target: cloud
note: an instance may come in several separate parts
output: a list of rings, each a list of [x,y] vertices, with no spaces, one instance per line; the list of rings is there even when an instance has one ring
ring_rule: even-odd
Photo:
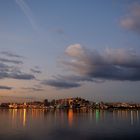
[[[7,51],[1,51],[0,53],[1,57],[0,58],[0,62],[5,63],[9,63],[13,64],[11,63],[16,64],[23,64],[23,61],[21,60],[19,60],[19,58],[23,58],[23,56],[18,55],[14,53]],[[13,60],[13,58],[14,58],[14,59]]]
[[[2,57],[0,57],[0,62],[8,63],[19,64],[23,64],[23,61],[19,60],[19,58],[23,58],[23,56],[18,55],[14,53],[7,51],[1,51],[0,54]],[[13,59],[14,57],[14,61]],[[15,61],[15,59],[16,59],[16,60]]]
[[[22,71],[22,66],[24,65],[20,65],[24,63],[22,60],[22,58],[24,58],[24,57],[14,53],[7,51],[1,51],[0,54],[1,54],[0,61],[0,79],[11,78],[9,79],[25,80],[31,80],[36,79],[34,75],[26,72]],[[39,68],[37,67],[35,67],[35,70],[39,70]],[[12,59],[14,58],[15,60]],[[40,71],[35,71],[38,72]],[[19,60],[20,58],[21,60]]]
[[[20,72],[13,72],[9,74],[8,73],[7,78],[10,78],[22,80],[31,80],[35,79],[35,76],[31,74]],[[6,78],[6,77],[5,76],[5,78]]]
[[[12,88],[13,87],[3,86],[0,85],[0,90],[11,90]]]
[[[38,74],[42,73],[42,72],[39,67],[33,67],[35,68],[31,68],[30,71],[34,73],[38,73]]]
[[[67,47],[65,51],[65,55],[60,61],[64,67],[64,68],[68,70],[71,74],[67,75],[57,75],[53,77],[53,80],[47,80],[43,82],[44,84],[60,88],[65,88],[78,87],[82,85],[81,83],[86,82],[99,82],[97,83],[103,82],[107,80],[122,81],[140,81],[140,57],[139,52],[136,52],[132,50],[119,48],[120,49],[108,48],[107,48],[101,51],[94,50],[90,50],[84,47],[79,44],[75,44]]]
[[[31,80],[35,79],[35,76],[31,74],[20,72],[8,72],[9,70],[5,72],[4,71],[0,71],[0,79],[10,78],[20,80]]]
[[[55,80],[56,78],[58,81],[62,80],[63,81],[76,82],[87,82],[85,81],[100,83],[105,81],[101,79],[96,79],[89,77],[85,75],[80,75],[76,74],[78,75],[74,74],[70,74],[72,75],[61,75],[53,76]]]
[[[37,25],[33,17],[32,11],[31,10],[27,3],[23,0],[15,0],[15,1],[20,8],[26,16],[28,19],[30,23],[35,30],[39,30],[38,29]]]
[[[138,4],[134,4],[131,8],[128,15],[127,15],[122,19],[120,23],[121,23],[122,27],[126,28],[126,29],[134,31],[138,33],[140,33],[140,3],[136,3]]]
[[[23,72],[16,66],[10,66],[6,64],[2,63],[0,63],[0,79],[8,78],[25,80],[30,80],[35,79],[35,76],[34,75]]]
[[[9,72],[10,69],[12,69],[12,67],[7,65],[3,63],[0,63],[0,73],[5,72]]]
[[[22,64],[24,63],[20,60],[12,60],[5,58],[0,58],[0,62],[12,63],[17,64]]]
[[[23,56],[18,55],[8,51],[3,51],[1,52],[0,53],[2,54],[9,57],[19,58],[23,58]]]
[[[1,57],[0,60],[0,79],[10,78],[14,79],[23,80],[30,80],[35,79],[35,76],[32,74],[31,74],[24,72],[21,71],[21,66],[20,64],[23,64],[23,61],[19,60],[13,60],[9,58],[6,58],[7,57],[12,57],[12,58],[14,57],[19,59],[20,57],[21,59],[21,56],[5,51],[6,52],[2,52],[0,53],[6,55],[4,56],[5,58]],[[20,67],[18,66],[20,65]]]
[[[63,79],[58,79],[60,80],[56,79],[52,79],[50,80],[45,80],[41,82],[41,84],[50,86],[54,87],[58,89],[67,89],[71,88],[80,87],[80,84],[79,83],[67,81]]]
[[[44,89],[40,88],[30,87],[26,87],[21,89],[32,91],[44,91]]]
[[[140,67],[140,55],[135,53],[134,51],[123,49],[110,49],[108,48],[101,52],[95,51],[97,50],[92,51],[87,49],[83,47],[79,44],[73,44],[75,45],[70,45],[66,50],[66,54],[69,59],[67,61],[66,59],[62,61],[63,64],[68,67],[74,72],[77,74],[93,78],[99,78],[109,80],[120,80],[139,81],[140,79],[140,73],[139,75]]]

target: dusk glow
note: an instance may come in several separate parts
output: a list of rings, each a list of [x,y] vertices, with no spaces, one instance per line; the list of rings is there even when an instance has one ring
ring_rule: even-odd
[[[119,101],[140,102],[140,81],[140,51],[139,47],[140,27],[140,4],[138,0],[130,1],[113,1],[109,0],[105,2],[101,1],[84,0],[70,1],[61,0],[57,1],[45,0],[47,1],[39,0],[2,0],[0,6],[0,18],[1,22],[0,27],[0,91],[0,102],[4,96],[15,99],[15,97],[25,98],[29,98],[41,100],[45,98],[51,99],[55,98],[80,97],[91,99],[109,101]]]
[[[140,46],[140,0],[0,0],[0,140],[125,140],[140,140]]]

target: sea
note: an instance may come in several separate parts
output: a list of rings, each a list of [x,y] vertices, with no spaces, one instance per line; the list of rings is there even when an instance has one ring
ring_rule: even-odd
[[[73,110],[72,109],[66,110],[59,110],[61,109],[56,110],[52,109],[53,110],[37,109],[0,109],[0,140],[140,140],[140,110],[101,110],[97,109],[91,110],[81,110],[77,109]]]

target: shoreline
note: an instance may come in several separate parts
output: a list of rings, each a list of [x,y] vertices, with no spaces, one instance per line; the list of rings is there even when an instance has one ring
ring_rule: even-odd
[[[65,111],[69,110],[78,111],[90,111],[99,110],[110,111],[125,110],[129,111],[130,109],[130,111],[135,110],[140,110],[140,108],[111,108],[107,109],[95,108],[12,108],[0,107],[0,110],[25,110],[23,109],[28,110],[40,110],[53,111],[51,110],[58,111],[56,110]]]

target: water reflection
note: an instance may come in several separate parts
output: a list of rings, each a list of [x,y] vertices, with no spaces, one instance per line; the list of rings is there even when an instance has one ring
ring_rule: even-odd
[[[11,122],[12,127],[18,127],[16,126],[25,127],[32,121],[40,120],[53,121],[54,123],[58,123],[58,121],[61,125],[65,125],[67,121],[68,124],[70,128],[80,120],[84,120],[83,121],[87,120],[91,122],[96,122],[96,124],[104,122],[108,120],[108,119],[113,122],[118,122],[118,121],[122,122],[126,122],[130,124],[130,125],[134,125],[139,123],[140,116],[139,113],[140,113],[139,110],[114,110],[110,111],[106,110],[98,110],[100,109],[92,110],[71,110],[73,109],[67,110],[53,110],[47,111],[49,110],[35,109],[30,110],[24,109],[16,109],[2,110],[1,108],[0,113],[0,122],[3,115],[4,116],[9,117],[6,119],[10,121],[8,122]]]
[[[139,111],[137,109],[136,113],[137,111],[137,122],[139,122]]]
[[[68,118],[69,126],[72,126],[73,120],[73,110],[71,109],[69,110],[68,111]]]
[[[26,113],[26,109],[23,109],[23,126],[27,125],[26,124],[26,116],[27,118]]]
[[[96,118],[96,122],[100,121],[99,120],[100,114],[99,110],[96,109],[95,114]]]
[[[116,121],[117,119],[122,120],[130,120],[130,124],[133,125],[139,123],[139,111],[137,110],[114,110],[113,113],[113,117]]]
[[[140,127],[139,118],[140,120],[139,110],[98,110],[100,109],[92,110],[85,110],[87,109],[81,110],[79,109],[75,110],[69,109],[71,110],[49,110],[35,109],[31,110],[25,109],[0,109],[0,140],[8,140],[12,139],[17,140],[21,139],[28,140],[32,139],[37,140],[39,139],[44,140],[52,140],[59,139],[63,140],[68,139],[76,139],[87,140],[105,138],[107,139],[111,137],[113,140],[114,134],[119,140],[120,136],[128,136],[127,138],[134,136],[140,137],[139,131]],[[17,136],[17,139],[14,137]]]
[[[133,111],[131,111],[131,118],[130,116],[131,120],[131,125],[133,125],[134,121],[133,115]]]

